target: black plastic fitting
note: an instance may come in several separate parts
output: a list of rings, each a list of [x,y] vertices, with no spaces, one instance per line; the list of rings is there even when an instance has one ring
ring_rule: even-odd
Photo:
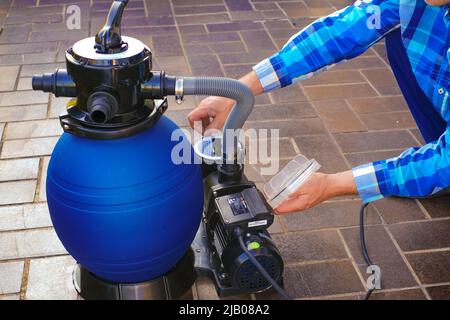
[[[41,75],[37,75],[33,76],[32,81],[32,86],[33,90],[39,90],[45,92],[53,93],[57,97],[77,97],[76,85],[70,77],[65,69],[59,69],[54,73],[48,73]]]
[[[115,0],[109,12],[108,16],[104,25],[100,31],[97,34],[95,39],[96,43],[95,47],[98,53],[107,54],[121,52],[127,49],[127,44],[122,41],[121,32],[121,22],[123,13],[126,6],[129,0]]]
[[[89,115],[92,121],[98,124],[104,124],[114,117],[118,111],[118,102],[114,96],[106,92],[96,92],[91,95],[88,100],[87,107],[88,107]]]
[[[175,95],[176,77],[172,76],[167,76],[164,71],[156,72],[158,71],[152,71],[152,74],[149,80],[142,84],[141,89],[141,94],[144,99],[163,99],[169,95]]]
[[[217,167],[219,178],[219,182],[221,183],[225,183],[236,182],[242,179],[243,171],[243,166],[239,164],[235,163],[228,163],[224,162],[224,163],[218,165]]]

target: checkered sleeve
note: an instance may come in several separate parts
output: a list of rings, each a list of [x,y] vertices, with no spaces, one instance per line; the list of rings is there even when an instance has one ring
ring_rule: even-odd
[[[266,92],[289,85],[295,82],[308,79],[316,74],[328,69],[337,63],[342,62],[357,56],[366,51],[371,45],[379,40],[387,33],[399,25],[399,0],[366,0],[354,2],[355,4],[335,12],[328,16],[320,18],[296,34],[285,44],[281,50],[253,67],[263,87]]]
[[[360,196],[364,202],[371,202],[387,196],[416,197],[423,197],[432,195],[442,190],[450,187],[450,126],[448,126],[446,131],[436,142],[427,144],[420,148],[411,148],[403,152],[400,156],[393,158],[363,165],[353,169],[353,176]]]

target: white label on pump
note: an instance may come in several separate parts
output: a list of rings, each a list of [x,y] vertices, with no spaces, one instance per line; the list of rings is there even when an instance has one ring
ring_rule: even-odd
[[[248,225],[249,228],[254,227],[260,226],[267,225],[267,220],[261,220],[257,221],[249,222]]]

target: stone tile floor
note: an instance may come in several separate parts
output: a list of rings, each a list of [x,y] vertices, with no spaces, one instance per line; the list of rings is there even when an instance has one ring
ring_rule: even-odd
[[[74,262],[67,254],[54,233],[46,206],[45,179],[49,157],[61,131],[57,117],[64,109],[67,99],[57,99],[46,94],[31,91],[31,76],[36,73],[49,72],[64,65],[64,50],[78,39],[95,34],[105,16],[110,1],[76,0],[0,0],[0,11],[0,103],[0,299],[77,299],[70,278]],[[322,164],[324,173],[343,170],[362,163],[396,155],[406,147],[420,145],[422,141],[388,66],[383,43],[379,43],[358,58],[303,83],[259,97],[256,107],[247,124],[248,128],[279,128],[282,139],[279,157],[282,164],[298,153],[315,158]],[[290,36],[314,19],[349,4],[349,0],[131,0],[124,17],[124,34],[139,38],[151,47],[155,56],[153,69],[163,69],[172,74],[238,77],[251,70],[252,65],[279,49]],[[450,197],[432,200],[411,200],[391,199],[379,201],[369,208],[367,222],[367,239],[372,258],[383,269],[382,291],[374,294],[373,299],[450,299]],[[364,295],[366,274],[358,243],[358,198],[346,197],[331,201],[303,213],[278,218],[271,230],[286,261],[286,287],[297,299],[359,299]],[[187,126],[186,115],[199,101],[191,98],[180,107],[172,103],[167,114],[182,126]],[[66,8],[75,3],[81,8],[81,29],[69,31],[66,26]],[[200,278],[194,289],[196,297],[203,299],[217,298],[210,282]],[[260,175],[257,167],[247,167],[247,174],[261,185],[267,178]],[[273,293],[249,298],[277,298]]]

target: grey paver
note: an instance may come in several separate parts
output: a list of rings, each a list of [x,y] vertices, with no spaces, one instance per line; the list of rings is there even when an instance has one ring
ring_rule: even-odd
[[[448,232],[450,229],[450,220],[444,220],[442,221],[431,221],[415,222],[393,225],[389,227],[394,237],[401,248],[406,251],[446,248],[450,248],[450,237],[448,237]]]
[[[5,141],[3,146],[2,151],[0,158],[5,159],[9,158],[32,157],[39,156],[50,155],[59,137],[49,137],[47,138],[37,138],[31,139],[15,140]]]
[[[0,294],[12,294],[20,292],[23,271],[24,265],[24,261],[16,261],[14,262],[0,262]]]
[[[402,290],[386,292],[376,292],[371,296],[371,300],[426,300],[426,297],[421,289],[411,289],[409,290]],[[361,296],[362,300],[363,296]]]
[[[52,300],[77,299],[77,294],[73,286],[72,279],[72,274],[75,263],[74,259],[69,256],[57,257],[36,259],[32,259],[30,263],[27,292],[25,298],[30,300],[37,299]]]
[[[0,160],[0,182],[5,181],[17,180],[36,179],[38,174],[39,166],[39,158],[31,158],[29,159],[2,160]]]
[[[34,203],[32,204],[16,205],[4,206],[0,206],[0,231],[8,231],[31,228],[39,228],[48,227],[52,226],[52,225],[47,205],[46,203]]]
[[[367,249],[370,253],[373,263],[380,267],[382,275],[382,285],[384,289],[416,286],[417,282],[411,273],[409,273],[408,268],[394,244],[383,227],[384,226],[368,226],[365,228]],[[359,228],[341,229],[342,235],[364,278],[369,277],[366,273],[367,266],[362,256],[360,248],[359,232]]]
[[[52,136],[59,136],[63,131],[60,124],[58,118],[53,120],[47,120],[31,121],[10,123],[6,132],[5,137],[6,140],[32,138]]]
[[[287,263],[327,260],[340,259],[348,258],[343,244],[336,231],[315,231],[313,232],[300,232],[284,234],[278,234],[274,235],[274,239],[282,255]]]
[[[11,121],[16,121],[33,120],[42,119],[46,118],[48,105],[44,104],[39,104],[37,105],[13,106],[4,107],[0,107],[0,121],[10,122]]]
[[[65,64],[61,63],[51,63],[49,64],[41,64],[27,65],[23,66],[21,72],[20,76],[23,77],[30,77],[36,74],[44,73],[53,72],[58,68],[65,68]]]
[[[28,181],[6,182],[0,182],[0,205],[12,204],[23,203],[28,203],[33,201],[35,193],[36,184],[36,180],[30,180]]]
[[[0,91],[10,91],[14,90],[16,83],[17,78],[20,68],[19,66],[3,66],[1,67],[0,68]]]
[[[343,132],[349,132],[366,131],[366,128],[353,111],[347,104],[344,100],[327,100],[323,101],[317,101],[313,103],[321,117],[326,123],[330,131],[334,133]]]
[[[10,294],[6,295],[0,295],[0,300],[20,300],[20,295],[18,294]]]
[[[439,286],[431,287],[427,288],[427,290],[432,299],[441,300],[448,300],[448,298],[450,295],[450,285],[442,285],[444,286]]]
[[[48,167],[50,159],[50,157],[45,157],[43,161],[43,165],[40,179],[39,194],[39,201],[47,201],[46,188],[46,182]]]
[[[7,106],[23,105],[36,104],[44,104],[48,103],[49,94],[48,93],[32,91],[22,91],[18,92],[6,92],[0,93],[0,107]]]
[[[320,100],[343,99],[359,97],[365,97],[376,96],[376,93],[369,84],[340,84],[332,87],[326,86],[305,86],[304,90],[307,96],[312,100]]]
[[[391,198],[387,198],[376,202],[373,206],[375,207],[382,217],[384,221],[388,223],[392,223],[410,221],[423,220],[427,218],[418,205],[415,200],[411,199]],[[413,233],[410,235],[414,237]]]
[[[53,96],[51,96],[50,106],[50,110],[49,114],[51,118],[55,118],[59,117],[62,114],[66,113],[67,105],[67,104],[71,99],[72,98],[67,98],[59,97],[57,98]]]
[[[424,284],[447,283],[450,282],[450,274],[448,271],[450,267],[450,251],[446,251],[434,252],[427,252],[412,254],[407,254],[406,256],[408,260],[418,277],[421,283]]]
[[[357,226],[359,223],[359,218],[357,214],[360,206],[360,200],[353,200],[349,201],[336,201],[324,203],[305,212],[301,213],[284,216],[280,217],[290,231],[303,230],[326,229],[329,228],[342,227]],[[375,210],[370,207],[366,213],[366,224],[377,224],[381,222]]]
[[[42,42],[40,43],[34,43],[12,44],[8,44],[0,45],[0,54],[16,54],[14,55],[22,54],[37,53],[48,52],[52,52],[56,51],[57,47],[57,42]],[[21,17],[21,18],[23,22],[23,17]]]
[[[399,130],[397,131],[363,132],[357,133],[341,133],[335,135],[337,142],[344,153],[361,152],[361,151],[365,152],[370,151],[379,150],[398,149],[411,147],[415,145],[416,143],[413,137],[406,131]]]
[[[219,298],[215,289],[215,287],[213,283],[208,279],[203,279],[199,281],[197,281],[196,286],[197,294],[199,298],[199,299],[210,300],[218,300]]]
[[[450,217],[450,196],[445,196],[447,197],[438,197],[430,199],[421,199],[420,202],[423,206],[428,214],[429,215],[434,218]]]
[[[37,257],[61,254],[66,252],[53,229],[49,228],[50,229],[38,229],[6,232],[0,233],[0,260],[13,259],[28,257]]]
[[[305,136],[297,137],[295,141],[300,150],[300,152],[309,158],[313,158],[317,160],[321,165],[321,172],[328,173],[332,173],[342,171],[349,169],[348,165],[346,163],[344,158],[339,150],[337,146],[329,135],[314,135],[312,136]]]
[[[361,115],[360,117],[362,121],[367,127],[370,130],[379,130],[395,128],[401,129],[404,128],[415,128],[416,126],[414,119],[409,111],[398,111],[400,112],[378,113],[373,113]]]
[[[19,91],[32,90],[32,84],[31,79],[33,79],[28,77],[26,78],[20,78],[17,85],[17,90]]]
[[[0,65],[14,65],[21,64],[23,65],[41,63],[46,63],[55,62],[56,52],[37,52],[35,53],[28,53],[8,54],[0,56]]]

